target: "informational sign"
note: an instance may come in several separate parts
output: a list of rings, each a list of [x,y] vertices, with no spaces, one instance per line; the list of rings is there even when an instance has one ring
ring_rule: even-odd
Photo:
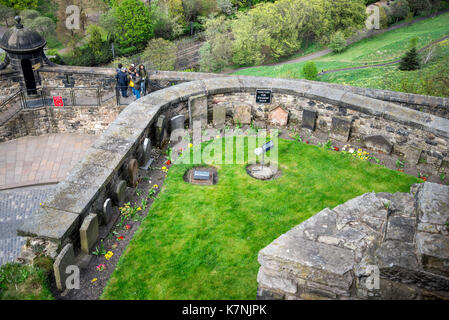
[[[256,103],[262,103],[267,104],[271,103],[272,91],[273,90],[265,89],[257,89],[256,92]]]
[[[63,107],[64,105],[63,98],[60,96],[53,96],[54,106],[57,107]]]

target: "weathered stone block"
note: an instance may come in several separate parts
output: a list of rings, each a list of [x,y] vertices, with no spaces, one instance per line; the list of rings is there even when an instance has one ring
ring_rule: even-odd
[[[137,160],[133,158],[134,159],[130,159],[127,166],[128,176],[128,186],[133,188],[137,185],[138,179],[138,164]]]
[[[352,121],[351,119],[342,118],[338,117],[332,117],[331,136],[333,138],[339,141],[346,142],[348,141],[351,129]]]
[[[125,200],[126,195],[126,191],[127,185],[126,181],[122,180],[120,180],[115,187],[114,194],[115,199],[117,203],[119,206],[122,205]]]
[[[223,128],[226,120],[226,108],[223,106],[218,105],[214,105],[213,108],[213,124],[215,128]]]
[[[63,248],[57,257],[53,265],[55,279],[57,288],[62,291],[66,288],[66,281],[68,274],[66,274],[66,268],[70,265],[75,265],[75,257],[74,252],[73,245],[69,243]]]
[[[188,104],[190,112],[190,127],[192,127],[192,123],[195,121],[199,121],[201,122],[201,126],[203,127],[207,126],[208,113],[207,112],[207,96],[205,95],[200,95],[198,96],[194,96],[189,98],[188,100]]]
[[[92,248],[98,239],[99,233],[99,229],[98,216],[95,214],[89,214],[83,221],[80,230],[81,249],[84,253],[89,254]]]
[[[416,245],[418,253],[422,265],[425,270],[435,273],[440,274],[446,277],[449,277],[449,237],[438,234],[431,234],[424,232],[419,232],[416,236]]]
[[[297,285],[294,279],[288,279],[285,275],[279,274],[278,275],[267,272],[264,268],[260,267],[257,278],[259,285],[284,292],[295,294],[297,291]]]
[[[167,135],[167,120],[165,116],[166,115],[160,115],[158,119],[155,127],[156,131],[156,141],[159,146],[161,146],[163,142]]]
[[[269,123],[273,125],[280,126],[286,126],[288,122],[288,111],[284,110],[282,107],[278,106],[269,112],[268,119]]]
[[[395,216],[391,216],[388,220],[387,230],[386,237],[387,240],[399,240],[410,243],[413,242],[415,231],[415,218],[410,218]]]
[[[235,123],[246,124],[250,124],[252,119],[251,110],[251,106],[245,105],[241,105],[236,107],[235,106],[234,115],[234,121]]]
[[[425,182],[420,188],[416,196],[417,198],[417,208],[418,212],[419,222],[431,223],[435,224],[444,225],[449,221],[449,187],[439,184],[435,183]]]
[[[411,148],[407,148],[407,149],[405,152],[405,159],[410,165],[414,165],[418,164],[419,160],[421,156],[422,150],[418,149]]]
[[[318,113],[317,111],[305,108],[303,111],[302,118],[302,128],[310,129],[310,130],[314,131],[315,129],[316,121]]]
[[[390,154],[392,150],[393,146],[386,138],[380,135],[374,135],[372,136],[368,136],[363,138],[363,141],[366,146],[367,147],[377,151],[381,151]]]
[[[171,132],[178,129],[184,129],[185,120],[185,116],[183,115],[178,115],[170,119],[170,130]]]

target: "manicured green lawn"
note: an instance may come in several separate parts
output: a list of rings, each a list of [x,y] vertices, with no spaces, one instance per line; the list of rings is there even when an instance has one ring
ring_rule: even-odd
[[[259,181],[248,176],[243,165],[214,165],[218,170],[218,184],[211,186],[196,186],[184,182],[183,175],[192,165],[172,165],[159,195],[142,224],[122,256],[103,293],[102,299],[255,299],[257,287],[256,278],[259,266],[257,259],[258,252],[279,236],[326,207],[332,208],[350,199],[367,192],[408,192],[411,184],[419,182],[417,178],[337,152],[293,141],[279,140],[279,166],[283,173],[280,178],[270,181]]]
[[[377,36],[361,40],[348,47],[342,54],[330,54],[314,60],[317,66],[318,71],[329,70],[389,62],[400,58],[408,48],[411,38],[418,38],[418,49],[449,34],[449,12],[437,17],[418,22],[410,26],[387,32]],[[398,65],[340,72],[328,74],[319,77],[320,81],[351,85],[355,86],[381,89],[398,90],[392,84],[401,82],[402,78],[406,77],[412,79],[416,76],[423,76],[434,72],[435,62],[420,70],[413,72],[402,71],[398,70]],[[301,72],[305,62],[274,66],[261,66],[238,71],[232,74],[241,75],[259,76],[303,79]],[[447,42],[443,46],[442,58],[449,57],[449,46]],[[387,84],[384,79],[390,80]]]

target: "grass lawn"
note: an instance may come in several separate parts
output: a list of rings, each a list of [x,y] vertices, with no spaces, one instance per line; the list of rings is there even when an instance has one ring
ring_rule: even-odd
[[[391,31],[369,38],[364,39],[349,46],[342,54],[331,54],[312,60],[316,63],[318,71],[353,67],[387,62],[399,59],[409,47],[410,39],[418,37],[418,49],[449,34],[449,12],[437,17],[418,22],[410,26]],[[392,80],[387,85],[383,79],[394,80],[399,83],[403,77],[408,77],[420,73],[426,74],[434,71],[431,64],[415,72],[398,71],[397,65],[358,70],[347,71],[328,74],[319,77],[320,81],[330,82],[370,88],[397,90],[391,86]],[[261,66],[238,71],[232,74],[243,75],[288,78],[303,78],[301,71],[305,62],[274,66]],[[447,41],[444,45],[444,56],[449,57],[449,46]]]
[[[257,286],[256,278],[259,266],[257,259],[258,252],[279,236],[326,207],[332,208],[350,199],[368,192],[408,192],[410,185],[419,182],[417,178],[340,153],[294,141],[279,139],[279,165],[283,173],[280,178],[270,181],[259,181],[248,176],[243,165],[214,165],[218,170],[218,184],[211,186],[194,186],[183,181],[183,174],[194,165],[175,164],[170,169],[161,192],[151,208],[149,213],[120,259],[102,295],[102,299],[255,299]]]

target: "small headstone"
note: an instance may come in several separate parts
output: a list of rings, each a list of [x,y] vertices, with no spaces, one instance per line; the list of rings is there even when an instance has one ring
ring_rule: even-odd
[[[349,138],[351,127],[352,121],[353,120],[344,118],[336,117],[332,117],[331,137],[338,141],[347,142]]]
[[[251,106],[243,105],[239,106],[237,106],[234,111],[234,123],[246,124],[250,124],[252,119],[251,112]]]
[[[171,117],[170,124],[170,130],[173,131],[179,129],[184,129],[185,120],[185,116],[183,115],[178,115],[172,118]]]
[[[113,215],[113,211],[112,202],[110,198],[109,198],[107,199],[106,199],[103,205],[102,214],[102,219],[106,225],[109,223]]]
[[[133,188],[137,185],[138,179],[138,164],[137,160],[133,158],[134,159],[130,159],[130,160],[127,167],[128,171],[128,186]]]
[[[166,116],[162,115],[158,118],[156,125],[156,141],[159,146],[161,146],[166,136],[167,126]]]
[[[66,273],[67,266],[71,265],[75,265],[75,256],[74,252],[73,245],[69,243],[62,249],[56,258],[53,267],[56,284],[57,288],[62,291],[66,289],[66,280],[69,274]]]
[[[117,183],[114,194],[118,205],[120,206],[125,200],[127,184],[126,181],[122,180],[121,180]]]
[[[209,180],[210,178],[210,173],[207,171],[198,171],[196,170],[195,169],[193,178],[196,180]]]
[[[213,108],[213,124],[215,128],[223,128],[226,120],[226,109],[224,106],[214,105]]]
[[[207,126],[208,113],[207,112],[207,96],[205,95],[201,95],[197,96],[189,97],[188,102],[189,109],[190,115],[189,121],[190,123],[190,127],[192,127],[192,123],[195,121],[201,121],[201,126],[203,127]]]
[[[83,221],[80,230],[81,249],[84,253],[89,254],[94,245],[98,241],[99,231],[98,216],[95,214],[89,214]]]
[[[393,146],[386,138],[380,135],[374,135],[372,136],[368,136],[364,138],[363,137],[363,141],[367,147],[373,149],[373,150],[382,151],[388,154],[390,154],[392,150]]]
[[[408,148],[405,153],[405,161],[410,165],[414,165],[418,164],[419,160],[421,156],[422,150],[418,149],[410,148]]]
[[[306,109],[303,109],[302,120],[302,128],[310,129],[312,131],[316,130],[315,129],[316,121],[318,113],[314,110],[308,109],[304,108]]]
[[[268,116],[268,121],[273,125],[282,126],[286,126],[288,122],[288,112],[283,109],[283,108],[279,106],[270,111],[270,112]]]

